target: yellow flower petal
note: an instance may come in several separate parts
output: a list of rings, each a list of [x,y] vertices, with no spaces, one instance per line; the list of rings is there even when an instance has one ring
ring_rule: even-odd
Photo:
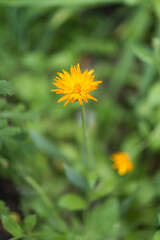
[[[114,162],[112,166],[115,169],[117,169],[119,175],[123,175],[127,173],[127,172],[131,172],[133,170],[134,166],[132,162],[131,163],[130,158],[128,154],[124,152],[120,152],[116,153],[111,156],[111,160]]]
[[[94,81],[94,75],[91,74],[95,71],[94,70],[90,70],[90,71],[87,70],[82,73],[80,67],[79,63],[78,62],[77,66],[71,66],[70,71],[70,73],[69,73],[62,69],[62,73],[56,73],[60,76],[55,78],[53,84],[58,88],[56,89],[50,90],[57,93],[55,94],[64,94],[64,96],[59,99],[58,102],[59,102],[63,101],[67,99],[67,100],[64,105],[64,106],[70,101],[74,103],[77,99],[82,106],[84,100],[87,104],[88,103],[87,99],[91,99],[95,101],[99,101],[88,93],[91,91],[97,89],[97,86],[103,81]]]
[[[58,103],[67,99],[68,97],[68,95],[66,95],[62,97],[57,101]]]

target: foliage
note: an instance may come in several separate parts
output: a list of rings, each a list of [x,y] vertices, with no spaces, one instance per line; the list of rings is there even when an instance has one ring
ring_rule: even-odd
[[[12,95],[14,92],[13,88],[11,87],[10,83],[4,80],[0,80],[0,94],[4,96],[8,95]]]
[[[121,239],[130,240],[158,240],[160,236],[159,222],[160,178],[159,164],[160,150],[160,81],[160,4],[159,0],[59,0],[34,1],[20,0],[0,0],[0,31],[1,35],[0,42],[0,77],[7,80],[0,80],[0,171],[1,181],[8,181],[12,182],[19,196],[17,208],[18,219],[13,216],[13,205],[2,194],[0,204],[0,218],[6,231],[11,234],[10,239],[37,240],[83,240],[117,240]],[[82,144],[82,136],[79,104],[76,102],[63,107],[63,103],[57,103],[59,96],[50,92],[52,88],[52,80],[62,68],[68,70],[71,64],[75,65],[79,62],[83,69],[95,69],[95,80],[104,80],[94,96],[100,100],[95,103],[90,101],[86,106],[87,125],[93,150],[91,154],[95,167],[89,170],[83,167],[84,150]],[[112,169],[110,155],[118,151],[123,151],[129,154],[134,164],[134,169],[131,173],[121,177]]]

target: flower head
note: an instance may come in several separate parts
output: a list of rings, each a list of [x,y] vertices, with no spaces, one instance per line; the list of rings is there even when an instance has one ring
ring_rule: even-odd
[[[133,163],[130,160],[130,158],[128,154],[124,152],[118,152],[116,153],[111,156],[111,160],[114,162],[112,166],[115,169],[117,169],[119,175],[123,175],[128,172],[132,171],[134,166],[133,167]]]
[[[87,103],[89,103],[87,99],[91,99],[95,101],[99,101],[88,93],[91,91],[97,89],[98,84],[102,82],[103,81],[94,81],[94,75],[91,74],[95,71],[93,70],[88,71],[88,69],[82,73],[80,69],[80,65],[78,63],[76,68],[76,66],[71,66],[70,71],[70,73],[69,73],[62,69],[63,73],[56,73],[60,76],[56,78],[54,83],[53,81],[53,85],[54,85],[59,89],[50,90],[56,92],[56,94],[66,94],[57,101],[60,102],[66,100],[65,105],[64,103],[64,107],[69,101],[74,102],[78,100],[81,105],[83,105],[83,100]]]

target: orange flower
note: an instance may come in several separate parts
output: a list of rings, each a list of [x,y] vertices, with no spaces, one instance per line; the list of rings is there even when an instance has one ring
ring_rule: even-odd
[[[112,166],[115,169],[117,169],[119,175],[123,175],[128,172],[131,172],[132,171],[134,166],[133,167],[133,163],[130,160],[130,158],[128,154],[124,152],[118,152],[116,153],[111,156],[111,160],[114,162]]]
[[[57,101],[60,102],[66,100],[67,100],[64,105],[64,106],[70,101],[75,102],[77,99],[82,106],[83,104],[83,100],[87,103],[89,103],[87,99],[91,99],[95,101],[99,101],[88,93],[91,91],[97,89],[98,84],[103,82],[101,81],[94,81],[94,75],[91,74],[95,71],[93,70],[88,71],[88,69],[82,73],[81,74],[80,66],[81,65],[77,64],[77,69],[76,66],[71,66],[70,70],[70,74],[64,70],[62,68],[63,73],[56,73],[60,76],[56,78],[54,83],[52,84],[59,88],[58,89],[50,90],[56,92],[56,94],[66,94]]]

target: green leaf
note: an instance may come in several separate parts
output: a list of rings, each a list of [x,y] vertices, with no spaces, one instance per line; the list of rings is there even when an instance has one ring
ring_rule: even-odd
[[[2,216],[2,223],[5,229],[11,234],[15,237],[22,237],[23,235],[23,231],[19,224],[13,219],[10,217],[3,215]]]
[[[6,215],[9,214],[9,209],[6,207],[4,202],[0,200],[0,215],[4,215],[2,214]]]
[[[7,137],[4,139],[4,143],[7,149],[11,151],[15,150],[18,146],[18,143],[13,139],[9,137]]]
[[[125,4],[133,6],[138,4],[144,0],[124,0],[124,2]]]
[[[37,237],[29,236],[28,236],[23,239],[24,240],[37,240]]]
[[[0,119],[0,128],[6,127],[7,125],[7,121],[4,119]]]
[[[5,145],[8,149],[13,150],[17,147],[17,143],[14,139],[13,137],[17,135],[21,132],[20,128],[16,127],[7,127],[9,126],[5,127],[1,129],[0,130],[0,142],[5,144]]]
[[[84,176],[70,167],[68,165],[64,164],[64,169],[67,177],[70,182],[77,187],[80,188],[80,189],[85,191],[87,188],[87,182]]]
[[[105,180],[99,182],[96,187],[94,191],[92,193],[91,191],[90,197],[92,200],[96,200],[103,197],[108,194],[112,192],[113,191],[114,191],[116,184],[116,180],[113,178]]]
[[[134,54],[142,61],[148,64],[153,64],[155,63],[155,59],[152,51],[151,51],[145,47],[139,46],[134,46],[133,49]]]
[[[19,127],[5,127],[2,129],[0,129],[0,137],[2,140],[6,137],[12,137],[20,133],[21,132]]]
[[[122,2],[122,0],[80,0],[62,0],[56,1],[58,0],[33,0],[0,0],[0,4],[4,5],[13,6],[15,5],[20,6],[40,6],[38,5],[45,6],[73,6],[88,5],[101,4],[118,3]]]
[[[81,197],[75,194],[68,194],[66,195],[61,197],[58,202],[58,205],[63,208],[70,210],[83,210],[87,208],[87,202]]]
[[[158,0],[154,0],[152,1],[153,3],[154,9],[158,19],[160,20],[160,1]]]
[[[159,39],[155,37],[155,38],[152,39],[152,44],[156,54],[159,55],[160,53],[160,40]],[[159,4],[159,6],[160,6],[160,5]]]
[[[31,215],[27,216],[24,220],[24,224],[23,228],[25,232],[28,232],[32,230],[36,224],[37,223],[37,219],[36,215]]]
[[[158,150],[160,146],[160,137],[159,133],[160,129],[160,124],[157,124],[155,127],[148,136],[149,143],[151,148],[155,149],[153,150]]]
[[[158,222],[160,226],[160,214],[158,214]]]
[[[34,131],[31,131],[30,129],[29,133],[31,137],[33,142],[34,142],[38,149],[52,157],[55,157],[62,160],[69,162],[68,158],[61,153],[61,152],[55,144],[51,141],[45,137]]]
[[[3,96],[9,95],[13,95],[14,94],[14,90],[11,85],[10,82],[5,81],[7,80],[0,80],[0,94],[5,95]]]
[[[81,239],[92,239],[94,235],[94,239],[117,239],[116,237],[119,233],[119,207],[118,201],[116,199],[112,198],[113,199],[108,199],[103,203],[102,203],[95,207],[90,211],[88,213],[86,216],[85,221],[85,225],[84,238]]]
[[[10,238],[9,240],[19,240],[19,237],[12,237],[14,238]]]
[[[157,231],[154,235],[152,239],[153,240],[159,240],[160,238],[160,231]]]
[[[146,121],[139,121],[137,125],[138,125],[138,129],[141,135],[145,137],[149,134],[150,130],[149,125]]]
[[[91,189],[94,188],[98,179],[98,175],[97,172],[93,171],[88,171],[86,176],[88,184]]]
[[[121,206],[121,210],[123,215],[124,215],[128,212],[128,208],[129,209],[137,194],[139,190],[139,186],[137,186],[135,190],[127,197],[125,199],[122,203]]]

